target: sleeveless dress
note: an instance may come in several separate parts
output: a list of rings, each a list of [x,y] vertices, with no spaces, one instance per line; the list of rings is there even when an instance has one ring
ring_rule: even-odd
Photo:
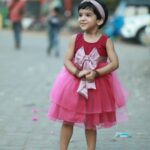
[[[107,128],[111,127],[117,123],[123,121],[127,120],[127,116],[126,105],[127,94],[120,83],[115,72],[110,73],[102,76],[97,77],[93,83],[91,83],[94,88],[88,88],[88,84],[87,81],[82,80],[71,74],[64,66],[58,75],[50,93],[51,104],[48,112],[48,116],[51,120],[56,121],[60,121],[64,122],[68,124],[81,126],[87,129]],[[94,43],[90,43],[84,40],[82,33],[78,33],[76,37],[74,53],[74,57],[72,61],[76,67],[80,70],[85,67],[89,67],[88,69],[94,70],[98,68],[101,68],[105,66],[109,63],[106,48],[106,42],[108,38],[106,35],[102,35],[98,41]],[[82,94],[81,87],[83,86],[86,94]]]

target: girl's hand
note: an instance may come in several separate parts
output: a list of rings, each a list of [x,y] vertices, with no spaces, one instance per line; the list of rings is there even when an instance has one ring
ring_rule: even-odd
[[[79,78],[81,78],[87,75],[92,71],[89,70],[83,70],[79,72],[77,76]]]
[[[96,76],[96,72],[94,71],[90,71],[90,73],[85,76],[87,81],[89,82],[93,82],[94,81]]]

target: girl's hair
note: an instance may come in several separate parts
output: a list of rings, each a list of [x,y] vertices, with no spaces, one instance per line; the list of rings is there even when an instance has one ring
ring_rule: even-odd
[[[93,10],[94,13],[97,17],[97,19],[102,19],[102,16],[101,15],[95,6],[90,2],[82,2],[84,3],[80,3],[78,7],[78,11],[81,9],[89,9]],[[99,27],[99,29],[103,27],[106,23],[108,18],[108,10],[105,4],[99,1],[97,1],[102,7],[104,11],[105,15],[105,18],[103,24],[102,23]]]

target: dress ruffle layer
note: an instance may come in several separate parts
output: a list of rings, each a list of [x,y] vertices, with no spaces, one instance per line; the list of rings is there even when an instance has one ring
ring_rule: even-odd
[[[92,89],[88,90],[88,100],[77,92],[78,87],[80,82],[80,79],[79,79],[74,76],[65,68],[63,68],[57,78],[53,87],[51,91],[50,96],[52,100],[50,108],[48,113],[48,117],[53,120],[57,120],[65,122],[69,124],[72,124],[82,126],[86,128],[87,129],[95,129],[101,127],[107,128],[112,126],[119,122],[127,120],[126,104],[127,94],[126,92],[121,85],[115,73],[111,73],[103,76],[101,76],[95,79],[96,89]],[[107,65],[106,63],[102,63],[97,67],[100,68],[104,66]]]

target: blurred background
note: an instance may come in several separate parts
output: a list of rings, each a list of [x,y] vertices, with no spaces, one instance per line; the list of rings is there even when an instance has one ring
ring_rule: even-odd
[[[106,26],[105,32],[110,36],[114,37],[118,37],[118,36],[124,39],[131,39],[141,44],[148,45],[150,40],[149,36],[150,34],[149,28],[150,24],[150,0],[141,0],[143,1],[137,0],[103,0],[107,5],[109,10],[109,14],[110,14],[109,20]],[[78,14],[77,10],[77,6],[80,1],[81,0],[27,0],[23,18],[22,23],[24,31],[25,30],[34,30],[38,31],[45,30],[46,26],[45,18],[48,14],[50,9],[53,7],[59,7],[61,10],[61,16],[63,23],[63,25],[67,30],[72,31],[77,31],[79,30],[77,20]],[[5,28],[5,29],[10,27],[10,22],[8,16],[8,8],[7,6],[10,0],[0,0],[0,29]]]
[[[22,34],[21,47],[18,49],[14,44],[14,37],[12,31],[12,24],[9,18],[8,6],[11,0],[0,0],[0,150],[59,150],[59,139],[60,123],[53,123],[49,121],[46,115],[50,104],[49,96],[49,92],[55,80],[58,73],[62,67],[65,53],[66,52],[71,35],[80,31],[77,20],[78,16],[77,6],[81,0],[25,0],[26,5],[23,11],[22,26],[23,30]],[[107,23],[103,29],[103,32],[109,35],[114,42],[115,48],[119,57],[120,63],[119,68],[117,72],[122,83],[129,94],[128,104],[127,108],[129,117],[129,121],[123,124],[119,124],[110,129],[98,131],[98,137],[97,150],[121,150],[148,150],[150,146],[150,123],[149,119],[150,107],[150,24],[150,0],[102,0],[106,3],[109,10],[109,18]],[[51,10],[55,7],[60,9],[61,29],[59,35],[60,42],[59,55],[54,55],[55,50],[51,53],[47,53],[47,50],[49,42],[48,36],[52,31],[49,32],[48,27],[48,18],[51,14]],[[70,144],[70,150],[86,150],[86,142],[83,129],[76,128]]]

